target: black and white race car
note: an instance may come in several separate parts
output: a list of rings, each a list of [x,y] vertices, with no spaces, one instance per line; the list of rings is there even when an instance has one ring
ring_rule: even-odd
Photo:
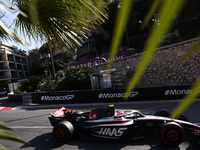
[[[168,145],[172,146],[176,146],[182,143],[185,136],[185,132],[189,132],[192,139],[200,140],[200,124],[196,123],[190,123],[185,115],[181,115],[176,119],[170,119],[170,113],[166,110],[161,110],[157,111],[154,115],[144,115],[140,112],[136,110],[131,110],[115,111],[114,105],[110,105],[106,108],[98,108],[84,113],[80,111],[73,112],[70,110],[63,107],[53,112],[49,118],[50,122],[53,127],[53,135],[56,140],[60,142],[65,142],[69,140],[73,136],[82,139],[86,139],[111,140],[130,141],[141,138],[150,133],[156,130],[159,131],[159,135],[162,141]]]

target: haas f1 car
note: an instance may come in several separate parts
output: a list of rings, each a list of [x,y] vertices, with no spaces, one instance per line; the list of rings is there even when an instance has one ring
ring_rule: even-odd
[[[111,140],[130,141],[144,137],[145,137],[145,134],[153,133],[153,131],[157,130],[162,141],[166,144],[172,146],[177,146],[183,142],[185,135],[186,131],[189,132],[192,139],[199,140],[200,138],[200,124],[196,123],[196,124],[188,122],[187,117],[183,114],[175,119],[170,119],[170,114],[167,110],[163,109],[159,110],[153,115],[144,115],[140,112],[136,110],[131,110],[115,111],[114,105],[110,105],[106,108],[99,108],[86,112],[77,111],[73,112],[70,110],[63,107],[53,112],[49,118],[50,122],[53,127],[53,135],[56,140],[60,142],[65,142],[69,140],[73,136],[77,137],[81,139],[86,139]]]

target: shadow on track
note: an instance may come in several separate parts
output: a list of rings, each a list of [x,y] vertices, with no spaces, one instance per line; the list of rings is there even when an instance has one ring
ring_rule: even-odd
[[[159,137],[154,137],[156,136],[151,137],[147,137],[143,139],[136,140],[132,142],[113,142],[105,141],[107,142],[97,141],[93,141],[77,140],[73,138],[69,141],[65,143],[60,143],[55,140],[52,135],[52,133],[48,133],[38,136],[30,141],[28,142],[31,143],[31,146],[25,145],[19,148],[22,149],[26,149],[30,148],[31,150],[31,147],[36,150],[41,150],[57,149],[62,150],[66,149],[75,150],[79,149],[90,150],[103,150],[101,149],[108,150],[117,150],[121,149],[128,150],[136,149],[151,150],[161,150],[159,149],[166,150],[179,150],[184,148],[182,147],[184,144],[180,147],[181,146],[175,147],[170,147],[166,145],[163,143],[162,142]],[[197,150],[197,147],[194,145],[189,145],[189,148],[187,145],[187,150],[191,150],[193,149]]]

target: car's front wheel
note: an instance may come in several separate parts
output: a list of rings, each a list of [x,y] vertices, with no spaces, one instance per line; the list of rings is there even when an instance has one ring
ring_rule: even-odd
[[[74,128],[73,126],[70,122],[66,121],[62,121],[58,123],[54,126],[52,133],[53,131],[53,135],[56,140],[60,142],[65,142],[69,140],[73,134],[74,132]]]
[[[178,124],[173,122],[168,122],[170,123],[165,123],[161,126],[160,131],[161,138],[164,143],[171,146],[177,146],[183,142],[184,138],[184,131],[182,127]]]

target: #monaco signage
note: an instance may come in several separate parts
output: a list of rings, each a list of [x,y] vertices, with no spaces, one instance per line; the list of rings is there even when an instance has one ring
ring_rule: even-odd
[[[109,102],[125,102],[124,97],[130,97],[125,101],[136,101],[157,100],[169,100],[182,99],[184,95],[187,95],[191,93],[195,92],[199,93],[200,91],[196,91],[192,89],[191,90],[189,85],[184,85],[186,86],[175,86],[157,87],[137,88],[133,91],[129,93],[125,93],[125,89],[116,89],[92,90],[76,91],[56,92],[51,92],[35,93],[31,93],[33,103],[90,103]]]

